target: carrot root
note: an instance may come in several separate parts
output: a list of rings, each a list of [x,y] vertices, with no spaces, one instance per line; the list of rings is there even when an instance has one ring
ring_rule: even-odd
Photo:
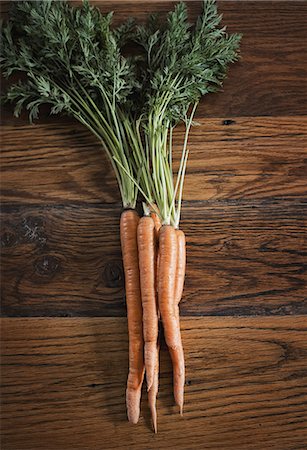
[[[154,221],[150,216],[145,216],[140,219],[137,231],[138,247],[139,256],[140,276],[141,293],[143,313],[143,324],[144,348],[145,367],[147,386],[148,392],[153,383],[155,372],[158,333],[158,319],[156,295],[155,276],[155,256],[156,252],[155,227]]]
[[[153,384],[155,375],[155,362],[157,350],[157,345],[156,341],[154,342],[145,342],[144,351],[145,367],[147,390],[148,391],[150,390]]]
[[[140,403],[141,397],[142,387],[144,376],[144,365],[142,361],[143,367],[142,372],[134,372],[130,370],[129,371],[127,386],[126,393],[126,397],[127,413],[128,421],[133,424],[137,424],[139,419],[140,413]],[[142,351],[134,349],[135,353],[138,353],[138,355],[142,355]]]
[[[143,340],[142,309],[139,271],[137,237],[137,228],[140,220],[138,214],[133,210],[126,210],[121,214],[120,227],[121,244],[125,277],[126,298],[129,341],[129,369],[126,393],[126,403],[128,420],[134,424],[138,422],[140,413],[140,406],[141,392],[144,375]]]
[[[186,241],[184,232],[182,230],[176,229],[177,243],[177,264],[176,271],[175,292],[174,296],[175,298],[175,302],[178,306],[182,297],[183,290],[185,277],[186,265]]]
[[[184,356],[180,330],[179,313],[178,306],[174,299],[178,249],[178,244],[176,231],[172,226],[166,225],[161,228],[159,238],[159,251],[158,292],[159,307],[161,314],[164,330],[165,339],[171,356],[173,367],[174,399],[178,406],[182,415],[184,400],[184,393],[185,373]]]
[[[177,241],[177,264],[176,271],[175,292],[174,296],[175,306],[175,311],[178,323],[178,327],[180,325],[179,306],[178,306],[181,300],[183,291],[185,277],[186,265],[186,241],[184,231],[176,229]],[[185,373],[182,374],[180,367],[184,367],[184,356],[183,349],[180,349],[179,353],[182,360],[178,369],[178,373],[175,374],[177,386],[173,388],[176,393],[177,397],[176,402],[179,407],[181,416],[183,415],[184,389],[185,377]]]
[[[154,378],[152,385],[148,393],[148,397],[149,407],[150,408],[153,427],[155,433],[157,433],[157,419],[156,400],[158,392],[159,380],[159,351],[160,347],[158,343],[156,354],[156,360]]]
[[[155,227],[156,237],[157,243],[158,241],[158,236],[161,226],[162,226],[161,221],[157,213],[155,212],[151,212],[150,215],[154,222]]]
[[[148,400],[149,406],[151,413],[152,423],[154,432],[157,433],[157,416],[156,401],[158,392],[159,384],[159,350],[160,352],[159,337],[155,351],[156,357],[156,362],[154,372],[154,378],[151,387],[148,392]],[[161,227],[161,222],[159,217],[154,211],[150,215],[154,222],[155,234],[155,291],[157,295],[158,289],[157,278],[158,256],[158,249],[159,231]],[[160,314],[157,305],[158,320]]]

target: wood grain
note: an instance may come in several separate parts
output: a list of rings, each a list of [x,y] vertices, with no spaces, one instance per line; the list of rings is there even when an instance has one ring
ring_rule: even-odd
[[[2,151],[1,199],[3,204],[1,236],[2,318],[1,371],[2,426],[1,449],[6,450],[180,449],[185,450],[306,450],[307,434],[306,212],[307,88],[306,39],[307,1],[217,1],[230,32],[243,32],[241,60],[231,68],[223,92],[204,98],[197,112],[198,127],[193,128],[190,140],[190,160],[186,182],[182,226],[187,235],[188,253],[187,277],[181,308],[187,375],[184,419],[179,418],[172,398],[171,365],[164,344],[161,353],[160,395],[158,399],[159,435],[152,434],[145,392],[142,404],[142,416],[138,426],[132,427],[126,421],[124,397],[128,357],[128,340],[125,317],[126,313],[118,227],[120,211],[120,200],[111,168],[94,138],[78,124],[62,117],[49,117],[47,109],[42,111],[41,120],[34,126],[29,125],[25,114],[14,120],[10,107],[3,108],[1,117]],[[166,0],[99,0],[94,3],[104,11],[115,10],[115,24],[132,15],[142,22],[149,12],[166,12],[177,2]],[[187,1],[191,20],[200,12],[201,1]],[[175,152],[177,156],[183,137],[180,126],[175,132]],[[6,16],[10,1],[1,1],[1,16]]]
[[[260,3],[256,0],[241,2],[237,0],[217,0],[218,9],[222,13],[224,22],[232,31],[241,33],[248,37],[253,36],[257,33],[259,37],[272,38],[279,36],[286,36],[296,38],[303,38],[307,35],[305,30],[307,6],[306,3],[299,0],[284,0],[270,1],[264,0]],[[128,16],[132,16],[137,20],[144,22],[151,13],[161,13],[162,17],[174,8],[179,0],[149,0],[145,2],[142,0],[91,0],[91,3],[100,8],[103,13],[114,12],[113,22],[117,24],[127,19]],[[192,23],[202,11],[202,0],[186,0],[185,2],[188,8],[189,17]],[[2,16],[6,18],[10,7],[11,0],[4,0],[0,2]],[[72,4],[77,5],[81,5],[81,0],[67,0]]]
[[[229,32],[239,32],[244,34],[241,48],[242,60],[231,68],[222,93],[206,96],[200,104],[198,115],[204,117],[267,115],[291,115],[306,114],[307,96],[307,80],[306,53],[305,43],[307,39],[306,19],[307,15],[307,3],[303,1],[280,1],[230,1],[218,2],[220,12],[224,14],[224,22],[228,27]],[[104,12],[115,11],[115,23],[121,22],[131,15],[138,20],[144,20],[150,12],[160,12],[165,13],[171,9],[176,2],[172,1],[151,0],[146,2],[137,0],[121,1],[108,1],[100,0],[95,2]],[[202,1],[187,1],[191,19],[194,20],[201,10]],[[1,2],[3,17],[8,9],[9,2]],[[7,109],[5,113],[10,114]]]
[[[184,204],[182,225],[187,237],[188,264],[184,295],[181,305],[181,313],[188,315],[235,315],[300,314],[307,313],[306,292],[306,262],[307,248],[305,239],[307,202],[281,202],[271,203],[198,203]],[[76,205],[63,207],[4,207],[1,241],[3,266],[2,271],[2,313],[8,316],[76,316],[119,316],[126,315],[119,233],[120,206],[80,207]]]
[[[193,128],[189,139],[190,157],[185,186],[185,200],[257,199],[305,197],[307,165],[306,153],[307,143],[307,116],[292,117],[260,118],[248,117],[229,120],[221,118],[198,120],[199,126]],[[64,124],[57,122],[51,124],[3,126],[2,176],[1,193],[3,203],[63,204],[68,202],[111,203],[120,201],[117,186],[110,165],[95,138],[80,125],[72,122]],[[177,164],[183,140],[183,127],[179,127],[175,133],[175,142],[174,153]]]
[[[182,332],[186,355],[187,375],[184,417],[180,418],[174,404],[171,393],[171,370],[169,358],[165,348],[161,352],[161,371],[158,404],[159,433],[155,436],[150,429],[148,409],[144,392],[140,423],[135,427],[126,422],[124,393],[127,369],[128,349],[125,319],[3,319],[2,367],[3,371],[2,450],[109,449],[161,449],[174,448],[187,450],[204,449],[262,450],[268,448],[278,450],[297,450],[305,448],[307,437],[307,330],[305,317],[243,319],[225,318],[186,318],[182,320]]]

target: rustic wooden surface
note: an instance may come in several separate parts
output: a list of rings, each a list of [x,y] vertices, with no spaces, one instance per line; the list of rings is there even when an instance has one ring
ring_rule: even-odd
[[[188,252],[187,274],[184,297],[181,303],[181,313],[187,315],[227,315],[306,314],[307,310],[305,282],[306,241],[306,225],[304,221],[306,206],[303,201],[289,201],[241,203],[237,204],[189,202],[183,210],[182,225],[187,234]],[[10,316],[114,316],[125,315],[124,286],[118,230],[120,206],[91,206],[10,206],[3,215],[2,246],[3,257],[6,263],[3,267],[3,314]]]
[[[230,30],[244,33],[241,61],[231,68],[222,93],[205,98],[199,107],[197,119],[201,126],[192,129],[190,141],[191,156],[186,180],[182,224],[188,243],[187,279],[181,307],[183,336],[187,365],[186,402],[184,419],[177,416],[171,393],[171,368],[166,349],[161,350],[161,383],[159,399],[159,435],[152,435],[145,394],[140,423],[134,428],[126,422],[124,395],[127,366],[127,341],[123,279],[118,229],[120,201],[110,167],[94,138],[79,125],[69,119],[49,118],[45,112],[35,126],[29,126],[25,115],[13,120],[9,107],[1,111],[2,167],[1,189],[2,211],[1,245],[2,249],[2,450],[146,449],[305,450],[307,439],[307,334],[306,270],[307,72],[305,43],[307,39],[307,1],[276,1],[219,1],[219,7]],[[131,14],[142,20],[149,11],[167,11],[175,2],[160,0],[131,0],[101,1],[95,2],[105,11],[114,10],[117,21]],[[200,11],[200,1],[188,1],[191,19]],[[175,135],[178,150],[183,136],[180,126]],[[0,3],[3,16],[7,13],[9,1]]]
[[[3,380],[3,403],[5,426],[3,433],[3,449],[50,449],[153,449],[180,448],[188,450],[203,449],[231,449],[235,450],[256,449],[304,449],[307,438],[306,419],[307,371],[306,362],[307,356],[306,319],[298,316],[271,318],[183,318],[182,323],[183,339],[185,344],[187,369],[185,416],[180,417],[173,403],[171,392],[171,365],[166,350],[162,348],[161,359],[160,392],[158,401],[159,415],[159,432],[156,436],[150,431],[147,401],[142,401],[142,415],[139,425],[134,427],[127,423],[125,412],[125,382],[127,367],[127,343],[126,320],[110,318],[56,319],[7,319],[4,323],[3,364],[5,368]]]
[[[307,166],[306,153],[307,131],[307,116],[302,116],[286,117],[248,117],[231,119],[215,118],[197,118],[199,126],[192,128],[189,147],[191,151],[185,185],[185,201],[249,200],[290,198],[294,201],[305,196]],[[35,126],[16,122],[14,127],[11,122],[2,126],[2,132],[5,145],[2,153],[3,167],[1,191],[3,202],[10,205],[15,204],[32,203],[36,205],[82,203],[91,204],[120,203],[120,198],[111,169],[111,165],[105,159],[100,146],[88,131],[75,122],[62,124],[57,120],[42,124],[38,122]],[[183,127],[178,127],[175,133],[175,158],[179,159],[179,150],[183,140]]]

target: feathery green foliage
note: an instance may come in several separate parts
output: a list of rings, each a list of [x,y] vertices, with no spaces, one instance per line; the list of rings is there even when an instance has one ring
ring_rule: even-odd
[[[150,16],[147,25],[138,27],[136,39],[145,51],[146,62],[143,70],[146,83],[146,103],[144,107],[145,112],[164,112],[163,119],[169,120],[173,126],[180,120],[185,120],[190,105],[199,100],[201,96],[219,89],[226,74],[229,63],[234,62],[238,56],[238,49],[241,36],[237,34],[227,35],[225,28],[219,28],[222,16],[218,14],[215,0],[206,0],[201,14],[198,18],[194,27],[188,21],[187,6],[182,2],[176,5],[175,10],[169,13],[165,22],[161,24],[157,16]]]
[[[7,77],[16,72],[26,73],[26,79],[10,86],[5,96],[6,100],[15,104],[15,116],[19,115],[24,106],[29,112],[30,120],[37,119],[41,104],[50,104],[52,114],[64,113],[73,116],[92,131],[102,142],[113,164],[123,199],[124,206],[135,206],[137,190],[135,185],[118,164],[114,163],[114,155],[133,177],[133,171],[129,156],[129,150],[120,117],[130,117],[133,105],[132,95],[141,88],[136,75],[136,65],[133,58],[125,58],[120,50],[130,35],[133,25],[130,21],[115,29],[111,29],[112,13],[103,16],[99,9],[90,5],[88,1],[84,1],[82,7],[74,7],[65,1],[45,0],[43,1],[27,1],[13,2],[10,19],[1,29],[2,42],[0,59],[3,75]]]
[[[241,36],[237,34],[227,35],[224,27],[219,28],[222,16],[218,14],[215,0],[208,0],[203,2],[203,10],[194,27],[189,23],[186,4],[182,3],[177,4],[174,10],[168,14],[164,23],[156,16],[151,16],[146,25],[138,27],[135,40],[143,47],[144,55],[142,70],[143,82],[142,96],[145,100],[142,109],[144,117],[143,125],[146,145],[143,164],[151,168],[151,175],[153,182],[153,191],[152,196],[160,211],[164,223],[171,223],[177,227],[179,223],[183,184],[188,155],[187,142],[189,132],[197,105],[203,95],[217,91],[221,86],[227,72],[228,65],[238,59],[238,50]],[[172,129],[180,121],[184,121],[186,128],[181,161],[175,182],[172,168]]]
[[[41,104],[49,104],[52,114],[64,113],[73,116],[93,132],[102,143],[113,165],[125,207],[135,207],[138,189],[150,205],[155,204],[164,223],[178,226],[179,222],[184,178],[188,155],[188,137],[197,105],[203,95],[217,91],[221,86],[226,74],[228,65],[237,59],[240,38],[238,34],[227,35],[225,29],[220,27],[221,17],[218,13],[215,0],[204,1],[203,11],[194,26],[189,23],[186,5],[181,2],[167,16],[164,22],[156,16],[150,16],[146,25],[137,27],[131,19],[116,28],[112,27],[112,13],[104,15],[87,0],[78,8],[63,0],[13,1],[10,20],[0,28],[2,40],[0,62],[4,76],[8,77],[16,72],[25,74],[26,78],[10,86],[4,100],[14,103],[16,117],[24,107],[29,111],[30,120],[37,119]],[[179,122],[184,122],[186,129],[180,166],[175,180],[172,167],[172,141],[173,129]],[[123,46],[130,40],[137,42],[139,51],[129,56],[123,56]]]

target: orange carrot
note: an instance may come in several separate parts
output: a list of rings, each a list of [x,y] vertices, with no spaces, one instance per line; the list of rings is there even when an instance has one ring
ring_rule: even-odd
[[[174,296],[175,304],[178,305],[180,301],[182,296],[185,276],[186,264],[186,241],[184,232],[182,230],[176,229],[177,241],[178,248],[177,259],[176,277],[175,286],[175,292]]]
[[[150,215],[153,220],[155,225],[155,229],[157,242],[158,242],[158,236],[161,226],[161,221],[157,213],[152,211]]]
[[[160,352],[159,336],[158,338],[156,352],[156,362],[154,372],[154,377],[152,385],[148,393],[148,398],[149,406],[151,413],[153,428],[155,433],[157,433],[157,421],[156,400],[158,392],[159,382],[159,350]],[[159,217],[157,213],[151,211],[151,218],[153,219],[155,226],[155,286],[156,294],[158,290],[157,287],[157,271],[158,255],[158,251],[159,231],[161,227],[161,222]],[[158,320],[160,315],[157,304]]]
[[[148,392],[148,400],[151,413],[153,428],[155,433],[157,433],[157,417],[156,404],[156,400],[158,392],[159,382],[159,353],[160,347],[158,342],[157,347],[156,356],[156,360],[154,372],[154,377],[153,382],[149,391]]]
[[[156,354],[158,334],[158,320],[156,296],[155,277],[155,225],[153,219],[149,216],[145,216],[140,219],[137,231],[138,247],[139,256],[140,276],[141,292],[143,312],[143,327],[144,345],[145,367],[146,377],[148,390],[150,390],[154,379],[156,360]]]
[[[155,226],[155,241],[156,247],[155,245],[156,250],[155,255],[155,275],[156,291],[158,290],[157,275],[158,271],[159,253],[159,233],[161,226],[162,226],[161,221],[157,213],[153,212],[150,213],[152,214],[150,214],[154,222]]]
[[[168,346],[173,366],[173,373],[174,393],[175,403],[179,406],[181,415],[183,410],[185,373],[183,349],[180,330],[179,316],[176,312],[174,297],[178,247],[176,231],[171,225],[163,225],[160,231],[159,238],[159,250],[160,258],[158,274],[158,295],[159,307],[163,323],[165,339]]]
[[[129,340],[129,370],[126,393],[126,400],[128,420],[134,424],[138,422],[140,411],[140,404],[141,392],[144,375],[143,340],[142,315],[142,309],[140,285],[138,256],[137,237],[137,228],[140,220],[138,214],[133,210],[126,210],[121,214],[120,227],[121,244],[125,277],[127,312]]]

